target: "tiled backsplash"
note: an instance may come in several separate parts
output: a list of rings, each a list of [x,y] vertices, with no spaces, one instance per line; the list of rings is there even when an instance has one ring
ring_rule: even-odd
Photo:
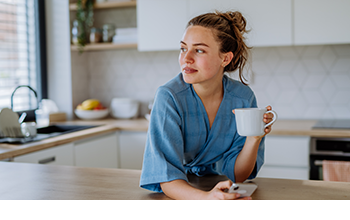
[[[319,46],[278,47],[256,48],[252,49],[252,60],[249,77],[249,83],[256,95],[259,107],[270,105],[278,112],[280,119],[304,119],[345,118],[350,119],[350,45],[323,45]],[[178,62],[178,51],[156,52],[139,52],[135,49],[119,50],[88,52],[81,55],[72,51],[73,101],[75,106],[86,98],[99,98],[107,107],[113,97],[127,97],[139,100],[142,104],[141,115],[146,114],[148,102],[152,100],[157,88],[175,76],[181,71]],[[237,78],[234,72],[231,77]]]

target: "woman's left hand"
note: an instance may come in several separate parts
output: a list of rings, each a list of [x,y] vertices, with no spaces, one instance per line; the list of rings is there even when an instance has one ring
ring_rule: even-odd
[[[263,119],[264,123],[268,124],[269,123],[273,120],[273,114],[271,113],[265,113],[263,117]],[[272,125],[271,125],[267,127],[266,127],[264,131],[266,133],[262,136],[264,136],[271,132],[272,128],[271,129]],[[267,111],[273,110],[272,109],[272,108],[270,105],[266,107]]]

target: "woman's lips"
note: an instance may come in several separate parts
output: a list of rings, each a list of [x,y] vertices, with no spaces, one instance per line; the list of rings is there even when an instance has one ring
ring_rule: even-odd
[[[183,67],[183,72],[187,74],[189,74],[197,72],[197,70],[189,67],[185,67],[184,69]]]

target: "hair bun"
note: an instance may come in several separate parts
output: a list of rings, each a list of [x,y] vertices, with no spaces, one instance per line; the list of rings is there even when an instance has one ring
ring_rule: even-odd
[[[239,32],[243,33],[248,32],[246,29],[246,24],[247,24],[246,20],[240,12],[236,11],[232,12],[232,11],[221,13],[223,12],[220,12],[216,11],[216,14],[221,17],[228,21],[230,25],[238,29]]]

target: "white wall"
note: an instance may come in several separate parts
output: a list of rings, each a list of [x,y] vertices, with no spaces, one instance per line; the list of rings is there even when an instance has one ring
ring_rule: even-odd
[[[68,1],[56,0],[45,0],[46,18],[47,57],[48,67],[48,97],[56,103],[61,111],[66,112],[68,118],[73,118],[72,109],[72,90],[71,67],[70,40],[70,31]]]

